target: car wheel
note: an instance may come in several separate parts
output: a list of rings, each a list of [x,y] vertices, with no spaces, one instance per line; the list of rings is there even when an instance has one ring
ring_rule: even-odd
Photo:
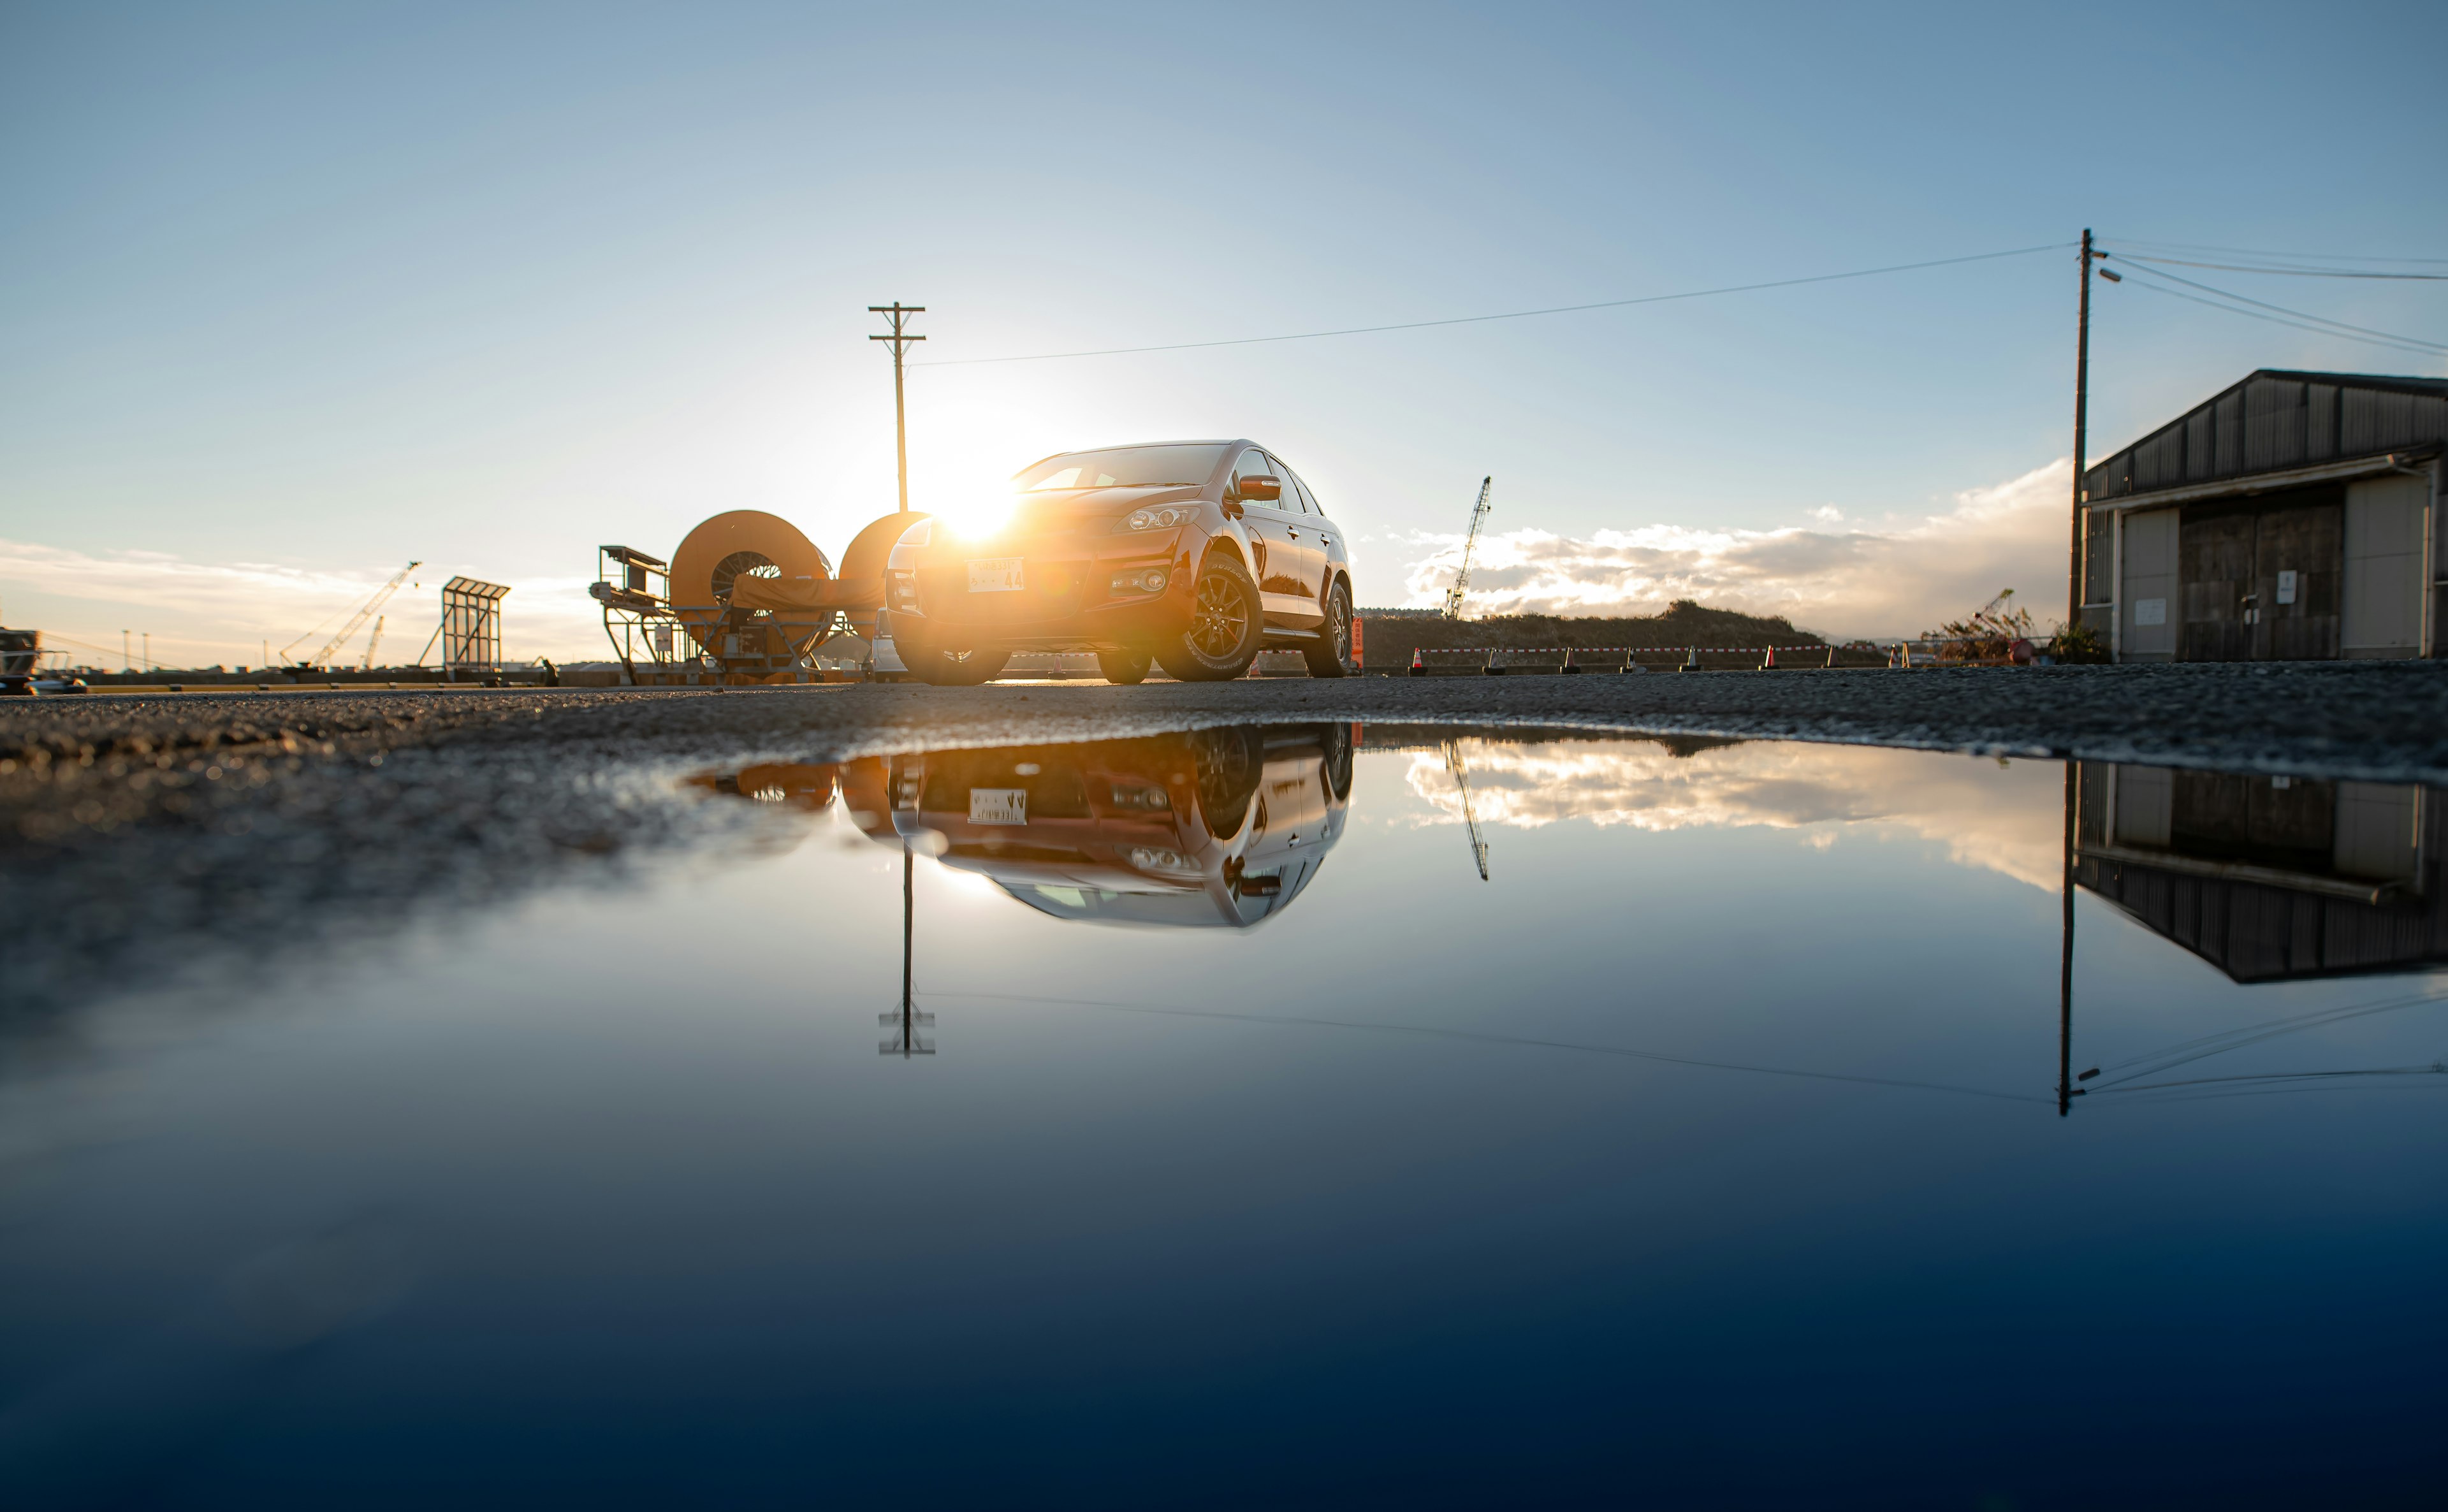
[[[1184,681],[1227,680],[1245,675],[1257,654],[1264,632],[1262,603],[1256,584],[1235,558],[1221,550],[1208,557],[1195,584],[1193,622],[1179,636],[1167,638],[1155,656],[1172,677]]]
[[[1350,725],[1338,722],[1326,727],[1323,742],[1329,785],[1334,798],[1339,801],[1348,801],[1351,785],[1354,756]]]
[[[911,676],[933,686],[972,686],[985,683],[1000,674],[1008,660],[1009,650],[988,646],[952,648],[907,640],[897,646]]]
[[[1348,585],[1339,578],[1328,594],[1326,622],[1320,628],[1320,640],[1303,648],[1303,655],[1310,676],[1316,678],[1339,678],[1347,675],[1351,642],[1352,609]]]
[[[1096,654],[1102,676],[1110,683],[1120,685],[1134,685],[1142,681],[1150,670],[1151,659],[1147,652],[1136,650],[1102,650]]]
[[[1209,833],[1217,840],[1229,840],[1238,833],[1246,820],[1264,765],[1264,748],[1258,730],[1228,727],[1195,730],[1190,737],[1195,764],[1195,785],[1203,822]]]

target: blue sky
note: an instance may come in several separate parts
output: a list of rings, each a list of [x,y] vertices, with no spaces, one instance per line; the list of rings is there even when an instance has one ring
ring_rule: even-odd
[[[0,618],[116,646],[120,627],[154,630],[157,655],[249,661],[409,560],[507,582],[510,649],[589,654],[581,589],[602,541],[666,551],[695,521],[725,507],[773,509],[832,552],[893,497],[890,387],[869,303],[925,303],[926,360],[1227,338],[1635,297],[2067,241],[2079,234],[2377,257],[2448,257],[2438,114],[2420,60],[2448,54],[2448,9],[2406,5],[2325,8],[1439,7],[1159,8],[427,6],[0,7]],[[1283,450],[1353,531],[1365,603],[1424,593],[1484,472],[1509,545],[1637,540],[1690,556],[1700,593],[1845,633],[1912,629],[2002,571],[2045,606],[2061,591],[2042,510],[2071,443],[2072,252],[1660,306],[1225,350],[912,370],[913,502],[951,505],[1045,451],[1107,441],[1249,433]],[[2441,362],[2208,312],[2127,286],[2099,294],[2094,338],[2095,454],[2260,365],[2439,373]],[[2255,297],[2383,329],[2448,340],[2448,286],[2197,274]],[[1673,575],[1593,572],[1580,604],[1641,603]],[[1710,579],[1728,544],[1771,546],[1792,567]]]

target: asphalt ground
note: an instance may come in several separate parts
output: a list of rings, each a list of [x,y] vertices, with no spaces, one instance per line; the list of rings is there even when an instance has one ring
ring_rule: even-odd
[[[242,996],[249,971],[301,943],[399,940],[408,929],[507,901],[547,879],[574,877],[616,887],[636,869],[757,843],[760,805],[708,802],[680,777],[766,760],[818,762],[914,749],[1081,740],[1228,723],[1328,721],[1843,742],[2029,757],[2076,757],[2323,777],[2448,784],[2448,663],[2335,662],[2125,667],[1242,680],[1224,684],[1007,683],[971,689],[846,684],[725,690],[429,690],[47,698],[0,703],[0,909],[10,939],[0,962],[0,1013],[25,1018],[135,987],[216,981]]]

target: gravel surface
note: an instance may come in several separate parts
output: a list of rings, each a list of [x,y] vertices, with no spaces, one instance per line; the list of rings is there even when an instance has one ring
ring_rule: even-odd
[[[1225,684],[1012,683],[965,691],[886,684],[727,690],[476,690],[53,698],[0,703],[0,911],[16,930],[0,974],[0,1008],[36,1011],[145,981],[245,964],[267,948],[354,932],[396,937],[411,919],[513,895],[550,876],[622,880],[635,864],[774,822],[755,805],[712,803],[677,782],[683,774],[760,759],[830,760],[932,746],[1073,740],[1234,722],[1336,720],[1866,743],[2036,757],[2068,756],[2319,776],[2448,784],[2448,664],[2404,662],[1620,676],[1246,680]]]

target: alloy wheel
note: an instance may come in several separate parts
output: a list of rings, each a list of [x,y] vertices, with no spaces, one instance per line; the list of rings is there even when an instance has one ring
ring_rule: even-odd
[[[1188,636],[1192,643],[1202,655],[1219,660],[1233,655],[1243,643],[1249,622],[1249,605],[1231,575],[1210,570],[1199,581],[1194,622]]]

